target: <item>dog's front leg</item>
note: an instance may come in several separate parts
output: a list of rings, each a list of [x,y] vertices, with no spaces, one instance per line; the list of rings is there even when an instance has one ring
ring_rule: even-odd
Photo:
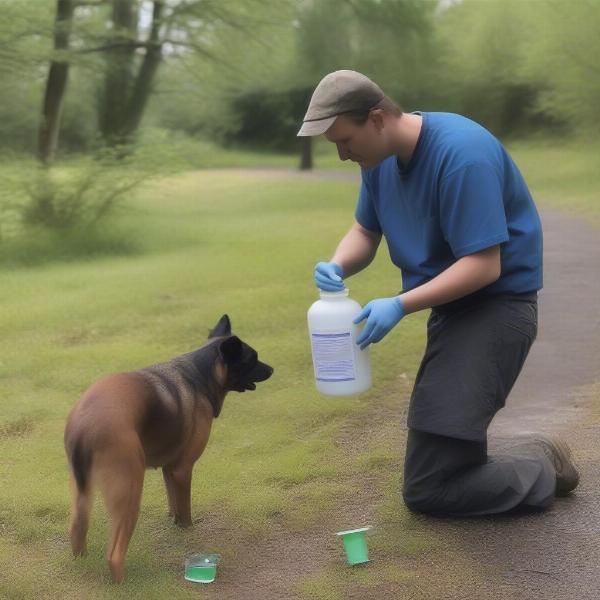
[[[193,464],[183,464],[172,468],[163,470],[169,501],[169,506],[174,518],[175,523],[182,527],[188,527],[192,525],[191,512],[191,484]]]
[[[163,467],[162,470],[167,496],[168,504],[168,515],[171,517],[175,517],[176,512],[175,501],[175,492],[174,487],[173,476],[171,470],[167,467]]]

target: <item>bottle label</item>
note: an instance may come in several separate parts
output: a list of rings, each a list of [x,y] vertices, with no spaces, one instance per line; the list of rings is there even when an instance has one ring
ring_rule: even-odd
[[[316,380],[327,382],[350,381],[355,380],[355,370],[353,344],[351,331],[345,332],[315,332],[311,333],[312,353]]]

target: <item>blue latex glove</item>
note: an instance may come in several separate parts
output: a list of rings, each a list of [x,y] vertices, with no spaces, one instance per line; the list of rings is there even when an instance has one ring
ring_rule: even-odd
[[[320,262],[315,266],[314,275],[314,279],[317,286],[321,290],[334,292],[343,290],[345,287],[343,280],[343,272],[341,267],[337,264],[333,262]]]
[[[363,329],[357,338],[356,343],[360,346],[361,350],[365,349],[369,344],[379,342],[405,315],[405,311],[399,296],[388,298],[376,299],[367,303],[359,314],[354,318],[353,323],[357,324],[366,318],[368,319]]]

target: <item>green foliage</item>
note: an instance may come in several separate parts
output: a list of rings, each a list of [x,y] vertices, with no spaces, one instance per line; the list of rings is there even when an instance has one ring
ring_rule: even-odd
[[[168,3],[161,40],[165,41],[162,65],[158,70],[142,128],[160,127],[222,143],[288,150],[296,149],[295,131],[313,89],[321,77],[334,69],[351,68],[367,73],[407,110],[451,110],[471,116],[500,135],[526,135],[537,129],[595,135],[600,125],[596,109],[600,99],[600,75],[595,57],[599,54],[600,3],[594,0],[567,3],[556,0],[467,0],[441,3],[435,0],[310,0],[267,3],[253,0],[219,3],[197,1]],[[54,5],[43,0],[18,3],[0,0],[3,17],[0,27],[0,148],[31,152],[35,150],[44,83],[51,54]],[[102,91],[108,66],[103,47],[115,36],[109,25],[110,3],[77,7],[73,26],[69,81],[63,113],[59,154],[73,151],[92,152],[98,148],[99,113],[107,106]],[[144,18],[138,24],[138,42],[147,38],[151,3],[145,3]],[[138,71],[143,54],[143,48],[130,60],[132,72]]]
[[[134,147],[120,146],[98,150],[95,154],[47,167],[31,161],[24,164],[13,163],[13,169],[4,169],[1,176],[4,184],[0,189],[0,213],[4,215],[2,233],[5,238],[17,233],[26,234],[31,227],[64,233],[68,231],[81,230],[89,232],[94,229],[142,184],[153,178],[177,171],[187,166],[184,158],[177,156],[177,147],[166,140],[164,133],[147,131],[143,141]]]
[[[64,177],[58,176],[55,169],[40,168],[31,183],[24,185],[29,200],[23,205],[22,215],[25,225],[41,226],[53,229],[66,230],[83,225],[88,226],[96,224],[102,217],[106,215],[121,197],[143,179],[135,178],[131,180],[128,175],[125,184],[117,181],[113,170],[109,167],[89,161],[87,165],[77,170],[75,174],[68,174]],[[108,181],[110,186],[106,187]]]
[[[231,104],[231,111],[237,115],[237,126],[236,131],[231,131],[223,136],[223,141],[228,144],[235,143],[239,144],[250,143],[254,146],[273,149],[286,150],[297,149],[299,145],[296,134],[305,112],[313,90],[309,88],[293,89],[283,92],[274,92],[263,88],[235,97]]]
[[[382,87],[387,94],[408,110],[427,108],[422,104],[434,104],[437,93],[437,79],[439,56],[434,33],[434,12],[438,2],[428,0],[369,0],[365,2],[350,3],[354,8],[353,25],[348,34],[352,44],[352,52],[348,67],[367,74]]]
[[[217,38],[214,45],[217,56],[226,58],[226,66],[214,62],[215,70],[203,71],[204,91],[198,85],[196,105],[194,133],[201,131],[223,141],[287,150],[299,148],[295,136],[313,90],[319,79],[330,71],[342,68],[361,70],[376,79],[391,95],[395,95],[412,104],[431,87],[431,78],[426,76],[434,68],[435,56],[433,45],[433,10],[436,2],[419,2],[411,0],[366,0],[359,3],[322,0],[297,4],[294,12],[282,10],[277,14],[278,25],[264,31],[271,36],[248,40]],[[160,112],[160,123],[168,124],[178,120],[180,129],[186,130],[179,111],[174,114],[155,103]],[[183,89],[189,89],[190,83],[186,81]],[[175,79],[169,79],[170,88]]]
[[[273,31],[265,43],[272,55],[261,46],[243,45],[243,57],[236,42],[226,46],[245,73],[240,78],[221,68],[202,75],[215,94],[197,107],[195,132],[219,133],[218,138],[282,146],[280,140],[293,133],[292,121],[297,125],[299,118],[289,94],[309,94],[321,77],[334,69],[351,68],[367,73],[407,110],[422,109],[455,111],[474,118],[500,135],[526,135],[541,129],[562,133],[569,128],[578,131],[594,131],[600,122],[596,115],[599,79],[593,57],[598,54],[596,32],[600,26],[599,4],[593,0],[585,0],[569,5],[551,0],[524,2],[516,0],[467,0],[438,6],[437,2],[413,2],[409,0],[367,0],[359,2],[324,0],[298,4],[295,19],[282,23],[279,38]]]
[[[275,132],[276,127],[289,125],[291,111],[297,111],[293,98],[296,88],[309,87],[298,80],[296,74],[290,74],[290,65],[293,58],[295,39],[293,21],[295,11],[294,2],[284,0],[276,3],[254,3],[252,20],[243,27],[217,27],[211,33],[209,48],[204,44],[201,51],[178,52],[166,59],[168,63],[158,74],[156,90],[149,108],[148,122],[171,129],[218,142],[230,143],[241,140],[252,143],[255,133],[262,143],[269,134],[277,139],[269,139],[265,147],[289,148],[290,140],[280,143],[289,130]],[[269,120],[267,133],[263,127],[254,127],[252,122],[255,118],[264,124]]]
[[[17,217],[24,227],[40,227],[52,230],[66,231],[82,227],[92,227],[109,214],[123,197],[145,179],[145,173],[123,169],[113,156],[103,156],[82,159],[76,168],[47,167],[32,165],[30,169],[17,171],[12,180],[12,186],[4,189],[4,195],[10,193],[10,200],[5,200],[3,207]]]
[[[466,0],[456,4],[441,16],[438,29],[445,69],[441,83],[447,90],[447,107],[475,118],[500,135],[515,134],[524,135],[541,128],[564,133],[566,127],[581,133],[597,131],[600,126],[596,108],[600,102],[600,72],[596,58],[600,52],[600,3],[590,0],[567,3],[551,0],[524,2],[517,0]]]
[[[38,117],[41,106],[40,97],[47,60],[49,39],[51,34],[52,20],[51,12],[45,9],[40,0],[30,2],[16,3],[9,0],[0,0],[0,81],[0,147],[23,151],[32,151],[35,146]]]
[[[524,18],[524,3],[517,0],[490,0],[486,2],[475,0],[465,0],[447,11],[440,20],[439,35],[444,66],[442,81],[447,93],[447,110],[455,110],[483,123],[500,136],[519,130],[526,125],[535,105],[537,89],[530,81],[520,75],[524,46],[529,34],[528,22]]]
[[[551,0],[546,0],[543,5],[544,11],[540,12],[538,3],[523,3],[528,8],[527,33],[524,37],[521,76],[534,83],[538,89],[537,108],[556,120],[565,122],[578,133],[595,138],[600,131],[600,119],[597,112],[600,101],[600,3],[596,0],[580,0],[568,3]]]

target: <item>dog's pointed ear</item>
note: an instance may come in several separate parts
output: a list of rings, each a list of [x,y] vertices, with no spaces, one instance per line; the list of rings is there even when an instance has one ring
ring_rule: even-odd
[[[216,337],[222,337],[231,335],[231,323],[229,318],[227,314],[224,314],[220,319],[215,327],[211,330],[209,334],[209,338]]]
[[[237,362],[242,358],[242,341],[236,336],[230,336],[221,342],[219,346],[219,354],[226,364],[229,364]]]

